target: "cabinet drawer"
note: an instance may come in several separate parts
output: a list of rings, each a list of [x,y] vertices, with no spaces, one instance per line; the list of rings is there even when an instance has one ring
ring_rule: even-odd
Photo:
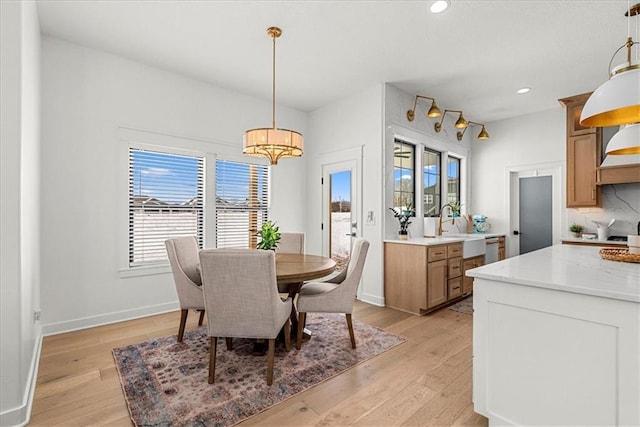
[[[443,260],[447,258],[447,247],[443,245],[442,246],[428,247],[428,262]]]
[[[452,258],[448,259],[448,278],[451,279],[462,276],[462,260],[461,256],[456,258]]]
[[[462,278],[458,278],[452,279],[448,281],[449,300],[458,297],[462,295]]]
[[[447,258],[451,258],[460,257],[462,256],[462,243],[454,243],[456,244],[451,244],[447,245]]]

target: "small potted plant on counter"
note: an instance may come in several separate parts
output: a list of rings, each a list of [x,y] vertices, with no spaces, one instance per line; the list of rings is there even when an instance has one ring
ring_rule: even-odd
[[[281,237],[281,233],[279,231],[279,227],[277,226],[269,220],[264,223],[263,224],[258,234],[261,238],[261,241],[257,245],[257,249],[270,250],[275,250]]]
[[[450,202],[449,204],[451,207],[451,216],[454,218],[456,218],[460,216],[461,212],[461,203],[458,201],[453,201],[455,202]]]
[[[573,236],[578,238],[581,237],[582,233],[584,230],[584,226],[577,224],[573,223],[569,228],[569,229],[573,234]]]
[[[400,229],[398,233],[399,240],[408,240],[408,227],[411,223],[410,218],[415,214],[415,210],[409,206],[405,209],[397,208],[389,208],[393,213],[395,218],[399,220]]]

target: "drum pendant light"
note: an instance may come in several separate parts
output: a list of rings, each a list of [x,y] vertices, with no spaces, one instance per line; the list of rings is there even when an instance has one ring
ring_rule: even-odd
[[[272,128],[257,128],[246,131],[244,135],[243,150],[243,154],[258,156],[264,156],[268,158],[271,165],[276,165],[279,159],[286,157],[300,157],[303,153],[303,137],[301,133],[291,130],[277,128],[275,122],[275,104],[276,74],[275,70],[276,46],[276,39],[282,35],[282,29],[275,27],[271,27],[267,29],[267,33],[273,40],[272,95]]]

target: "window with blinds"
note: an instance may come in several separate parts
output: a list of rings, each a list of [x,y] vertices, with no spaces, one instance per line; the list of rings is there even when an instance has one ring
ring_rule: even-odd
[[[221,248],[255,248],[258,240],[257,233],[268,217],[269,207],[269,175],[270,171],[269,166],[217,160],[216,165],[216,247]]]
[[[166,263],[167,257],[164,241],[170,238],[189,235],[196,236],[201,248],[203,240],[204,158],[129,148],[129,267],[162,263]]]

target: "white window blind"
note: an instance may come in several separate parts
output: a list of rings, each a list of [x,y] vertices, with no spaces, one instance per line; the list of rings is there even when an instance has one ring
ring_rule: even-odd
[[[130,267],[153,264],[166,263],[167,257],[164,240],[175,237],[191,235],[196,236],[201,248],[203,239],[203,216],[204,158],[130,148],[129,153],[129,263]]]
[[[257,243],[257,231],[268,218],[269,206],[269,175],[270,171],[269,166],[217,160],[216,165],[216,247],[221,248],[235,247],[240,248],[255,248]]]

